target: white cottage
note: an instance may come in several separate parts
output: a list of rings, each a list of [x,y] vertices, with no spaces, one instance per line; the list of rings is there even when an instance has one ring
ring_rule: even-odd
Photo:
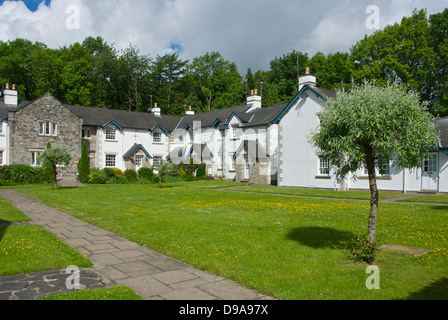
[[[168,159],[175,163],[189,162],[191,157],[197,162],[206,162],[208,175],[223,177],[230,180],[255,184],[294,187],[338,189],[369,189],[368,180],[364,169],[356,173],[356,182],[350,176],[346,181],[338,182],[333,175],[330,162],[309,144],[310,133],[319,126],[319,117],[327,100],[335,97],[335,91],[316,87],[316,77],[308,72],[300,78],[299,92],[290,103],[262,108],[262,98],[255,89],[243,105],[197,114],[190,107],[183,117],[163,115],[157,105],[146,113],[84,107],[62,104],[49,94],[33,101],[18,101],[15,87],[5,90],[0,100],[0,165],[19,163],[38,166],[35,160],[37,154],[43,150],[48,142],[70,147],[75,159],[79,159],[82,143],[88,144],[91,167],[103,168],[136,169],[158,165],[162,159]],[[448,192],[448,117],[435,121],[441,135],[440,144],[421,168],[406,170],[386,164],[378,174],[378,186],[380,190],[409,191],[429,191]],[[43,132],[46,124],[53,126],[53,135]]]

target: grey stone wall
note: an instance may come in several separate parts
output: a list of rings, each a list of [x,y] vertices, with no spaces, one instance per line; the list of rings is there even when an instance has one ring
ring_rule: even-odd
[[[83,126],[82,129],[86,130],[90,130],[91,135],[90,138],[83,138],[81,143],[84,144],[85,142],[89,151],[89,158],[90,168],[94,168],[96,166],[97,158],[96,160],[97,154],[96,156],[97,144],[97,134],[98,128],[93,126]]]
[[[45,150],[49,141],[53,147],[58,147],[65,148],[71,155],[73,159],[69,165],[62,169],[65,174],[74,175],[77,173],[77,167],[81,153],[82,142],[81,135],[82,121],[68,109],[61,104],[58,100],[51,95],[47,94],[15,112],[10,114],[10,163],[31,165],[31,151]],[[43,136],[39,135],[39,121],[50,121],[58,125],[57,136]]]
[[[249,178],[249,183],[256,185],[270,185],[271,181],[271,177],[269,171],[269,166],[268,162],[258,162],[250,161]],[[244,182],[244,152],[243,152],[237,157],[235,168],[236,175],[235,180],[237,182]]]

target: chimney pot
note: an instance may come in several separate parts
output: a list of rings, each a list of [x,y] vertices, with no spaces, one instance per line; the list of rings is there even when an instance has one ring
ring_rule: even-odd
[[[5,89],[8,90],[9,90],[9,83],[6,83],[6,85]]]
[[[15,90],[15,84],[12,84],[12,90]]]
[[[308,67],[306,67],[306,75],[309,75],[310,73],[310,68]]]
[[[251,90],[251,96],[255,95],[254,94],[254,90]]]

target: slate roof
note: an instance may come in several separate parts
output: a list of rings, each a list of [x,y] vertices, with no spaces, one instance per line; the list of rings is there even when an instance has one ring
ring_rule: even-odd
[[[123,156],[124,159],[128,159],[132,157],[140,150],[142,150],[149,158],[153,158],[152,157],[143,146],[144,145],[138,144],[134,144]]]
[[[185,117],[178,116],[162,115],[158,117],[151,113],[147,112],[134,112],[122,110],[87,107],[64,104],[62,104],[80,118],[83,118],[83,124],[86,126],[104,126],[113,122],[124,128],[132,129],[153,130],[161,127],[170,133],[176,129],[183,129],[194,126],[194,121],[200,121],[203,128],[212,127],[225,128],[231,117],[236,117],[242,121],[242,127],[266,126],[272,124],[274,120],[278,120],[284,113],[290,104],[282,104],[274,106],[262,108],[246,113],[250,106],[246,104],[207,112]],[[29,101],[21,101],[17,107],[6,106],[1,98],[0,100],[0,113],[6,118],[13,107],[16,110],[24,107],[30,103]],[[327,89],[312,87],[311,89],[324,98],[330,98],[335,96],[335,92]]]
[[[444,117],[446,118],[440,118],[435,120],[435,125],[440,134],[440,137],[439,148],[443,150],[444,149],[448,149],[448,117]]]
[[[66,107],[79,117],[84,119],[83,124],[87,126],[103,126],[113,121],[124,128],[151,130],[161,125],[168,131],[173,131],[179,122],[180,117],[165,115],[161,115],[161,118],[157,117],[151,113],[139,112],[134,112],[122,110],[87,107],[77,106],[64,104]]]

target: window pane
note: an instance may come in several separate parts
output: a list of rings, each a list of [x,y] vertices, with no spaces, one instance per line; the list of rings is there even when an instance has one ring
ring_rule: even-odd
[[[162,142],[162,134],[159,132],[154,132],[153,135],[153,139],[155,143],[159,143]]]
[[[115,167],[116,163],[116,156],[114,155],[106,155],[106,167]]]
[[[330,173],[330,163],[329,159],[323,158],[324,157],[319,157],[319,163],[320,161],[319,170],[320,175],[329,175]]]
[[[106,132],[106,139],[109,140],[115,140],[116,136],[116,131],[113,129],[107,129]]]

